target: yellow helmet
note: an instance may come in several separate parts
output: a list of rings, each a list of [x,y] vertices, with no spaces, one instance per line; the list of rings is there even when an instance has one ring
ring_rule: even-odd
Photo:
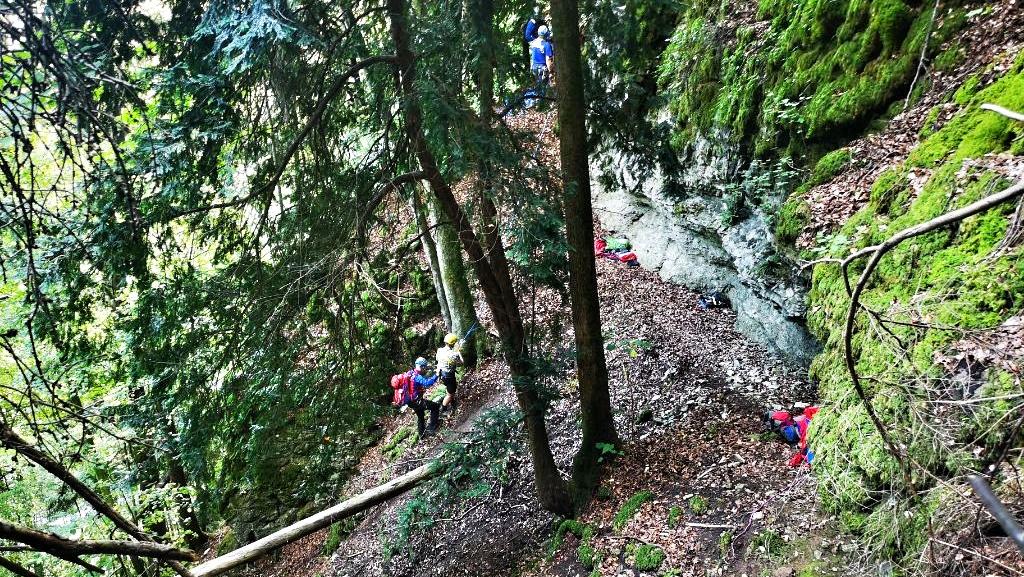
[[[444,338],[444,342],[449,345],[455,345],[459,340],[456,334],[448,333]]]

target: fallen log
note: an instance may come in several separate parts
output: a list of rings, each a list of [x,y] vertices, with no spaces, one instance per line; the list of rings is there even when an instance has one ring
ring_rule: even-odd
[[[306,518],[227,554],[207,561],[191,569],[189,573],[192,577],[212,577],[249,562],[287,544],[326,527],[341,519],[351,516],[406,492],[438,474],[439,468],[433,463],[427,463],[397,478],[352,497],[333,507]]]

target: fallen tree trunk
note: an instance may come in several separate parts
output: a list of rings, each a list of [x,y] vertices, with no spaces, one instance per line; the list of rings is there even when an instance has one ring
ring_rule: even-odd
[[[190,572],[191,577],[209,577],[220,574],[251,561],[276,549],[326,527],[341,519],[351,516],[403,493],[438,474],[438,468],[432,463],[428,463],[390,481],[350,498],[331,508],[304,519],[243,547],[194,567]]]

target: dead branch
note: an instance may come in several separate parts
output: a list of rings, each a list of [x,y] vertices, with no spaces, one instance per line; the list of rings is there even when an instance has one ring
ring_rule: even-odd
[[[995,112],[1011,119],[1024,122],[1024,114],[1018,113],[997,105],[989,103],[985,103],[980,106],[981,109]]]
[[[165,560],[193,561],[199,557],[194,552],[152,542],[108,540],[71,540],[52,533],[44,532],[0,520],[0,538],[28,545],[38,551],[48,553],[61,558],[76,557],[83,555],[104,554],[126,555]]]
[[[907,94],[903,108],[904,112],[908,107],[917,82],[924,67],[924,63],[926,58],[936,18],[939,8],[940,0],[936,0],[933,9],[927,32],[925,36],[925,41],[922,48],[918,64],[915,74]]]
[[[357,245],[361,247],[365,244],[365,236],[367,223],[372,214],[390,192],[399,190],[404,184],[412,183],[426,178],[426,174],[421,170],[406,173],[396,176],[384,185],[367,203],[364,209],[360,214],[357,221]]]
[[[1024,554],[1024,530],[998,498],[994,494],[988,484],[980,475],[969,475],[968,481],[984,506],[996,520],[1017,546],[1020,551]]]
[[[350,498],[331,508],[311,516],[223,556],[212,559],[193,568],[189,575],[193,577],[212,577],[246,563],[280,547],[328,526],[339,520],[353,515],[407,491],[439,473],[439,467],[430,462],[388,482]]]
[[[3,568],[20,577],[39,577],[36,573],[30,571],[22,566],[3,557],[0,557],[0,568]]]

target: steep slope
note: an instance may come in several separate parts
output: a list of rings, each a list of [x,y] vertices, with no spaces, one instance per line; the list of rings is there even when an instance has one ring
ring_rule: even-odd
[[[891,456],[854,389],[844,359],[844,329],[850,297],[836,262],[897,232],[1005,188],[1024,177],[1024,124],[980,108],[987,102],[1018,111],[1024,110],[1024,88],[1021,84],[1024,11],[1018,2],[919,2],[896,0],[763,0],[758,3],[696,1],[683,7],[667,49],[657,58],[665,107],[652,111],[650,121],[672,133],[674,154],[653,167],[608,141],[604,152],[605,186],[594,201],[608,227],[648,236],[644,249],[665,278],[698,287],[731,287],[739,328],[795,358],[813,359],[811,375],[818,382],[825,408],[815,430],[820,494],[826,511],[837,516],[843,529],[862,535],[869,556],[897,571],[953,574],[1000,573],[1019,562],[1010,543],[971,499],[963,475],[986,472],[1016,511],[1024,501],[1019,494],[1021,359],[1020,315],[1024,306],[1021,264],[1021,208],[1010,203],[901,245],[882,260],[861,301],[869,307],[856,322],[852,353],[867,394],[899,456]],[[804,325],[820,340],[822,353],[796,345],[807,341]],[[864,266],[860,260],[850,270],[854,282]]]

